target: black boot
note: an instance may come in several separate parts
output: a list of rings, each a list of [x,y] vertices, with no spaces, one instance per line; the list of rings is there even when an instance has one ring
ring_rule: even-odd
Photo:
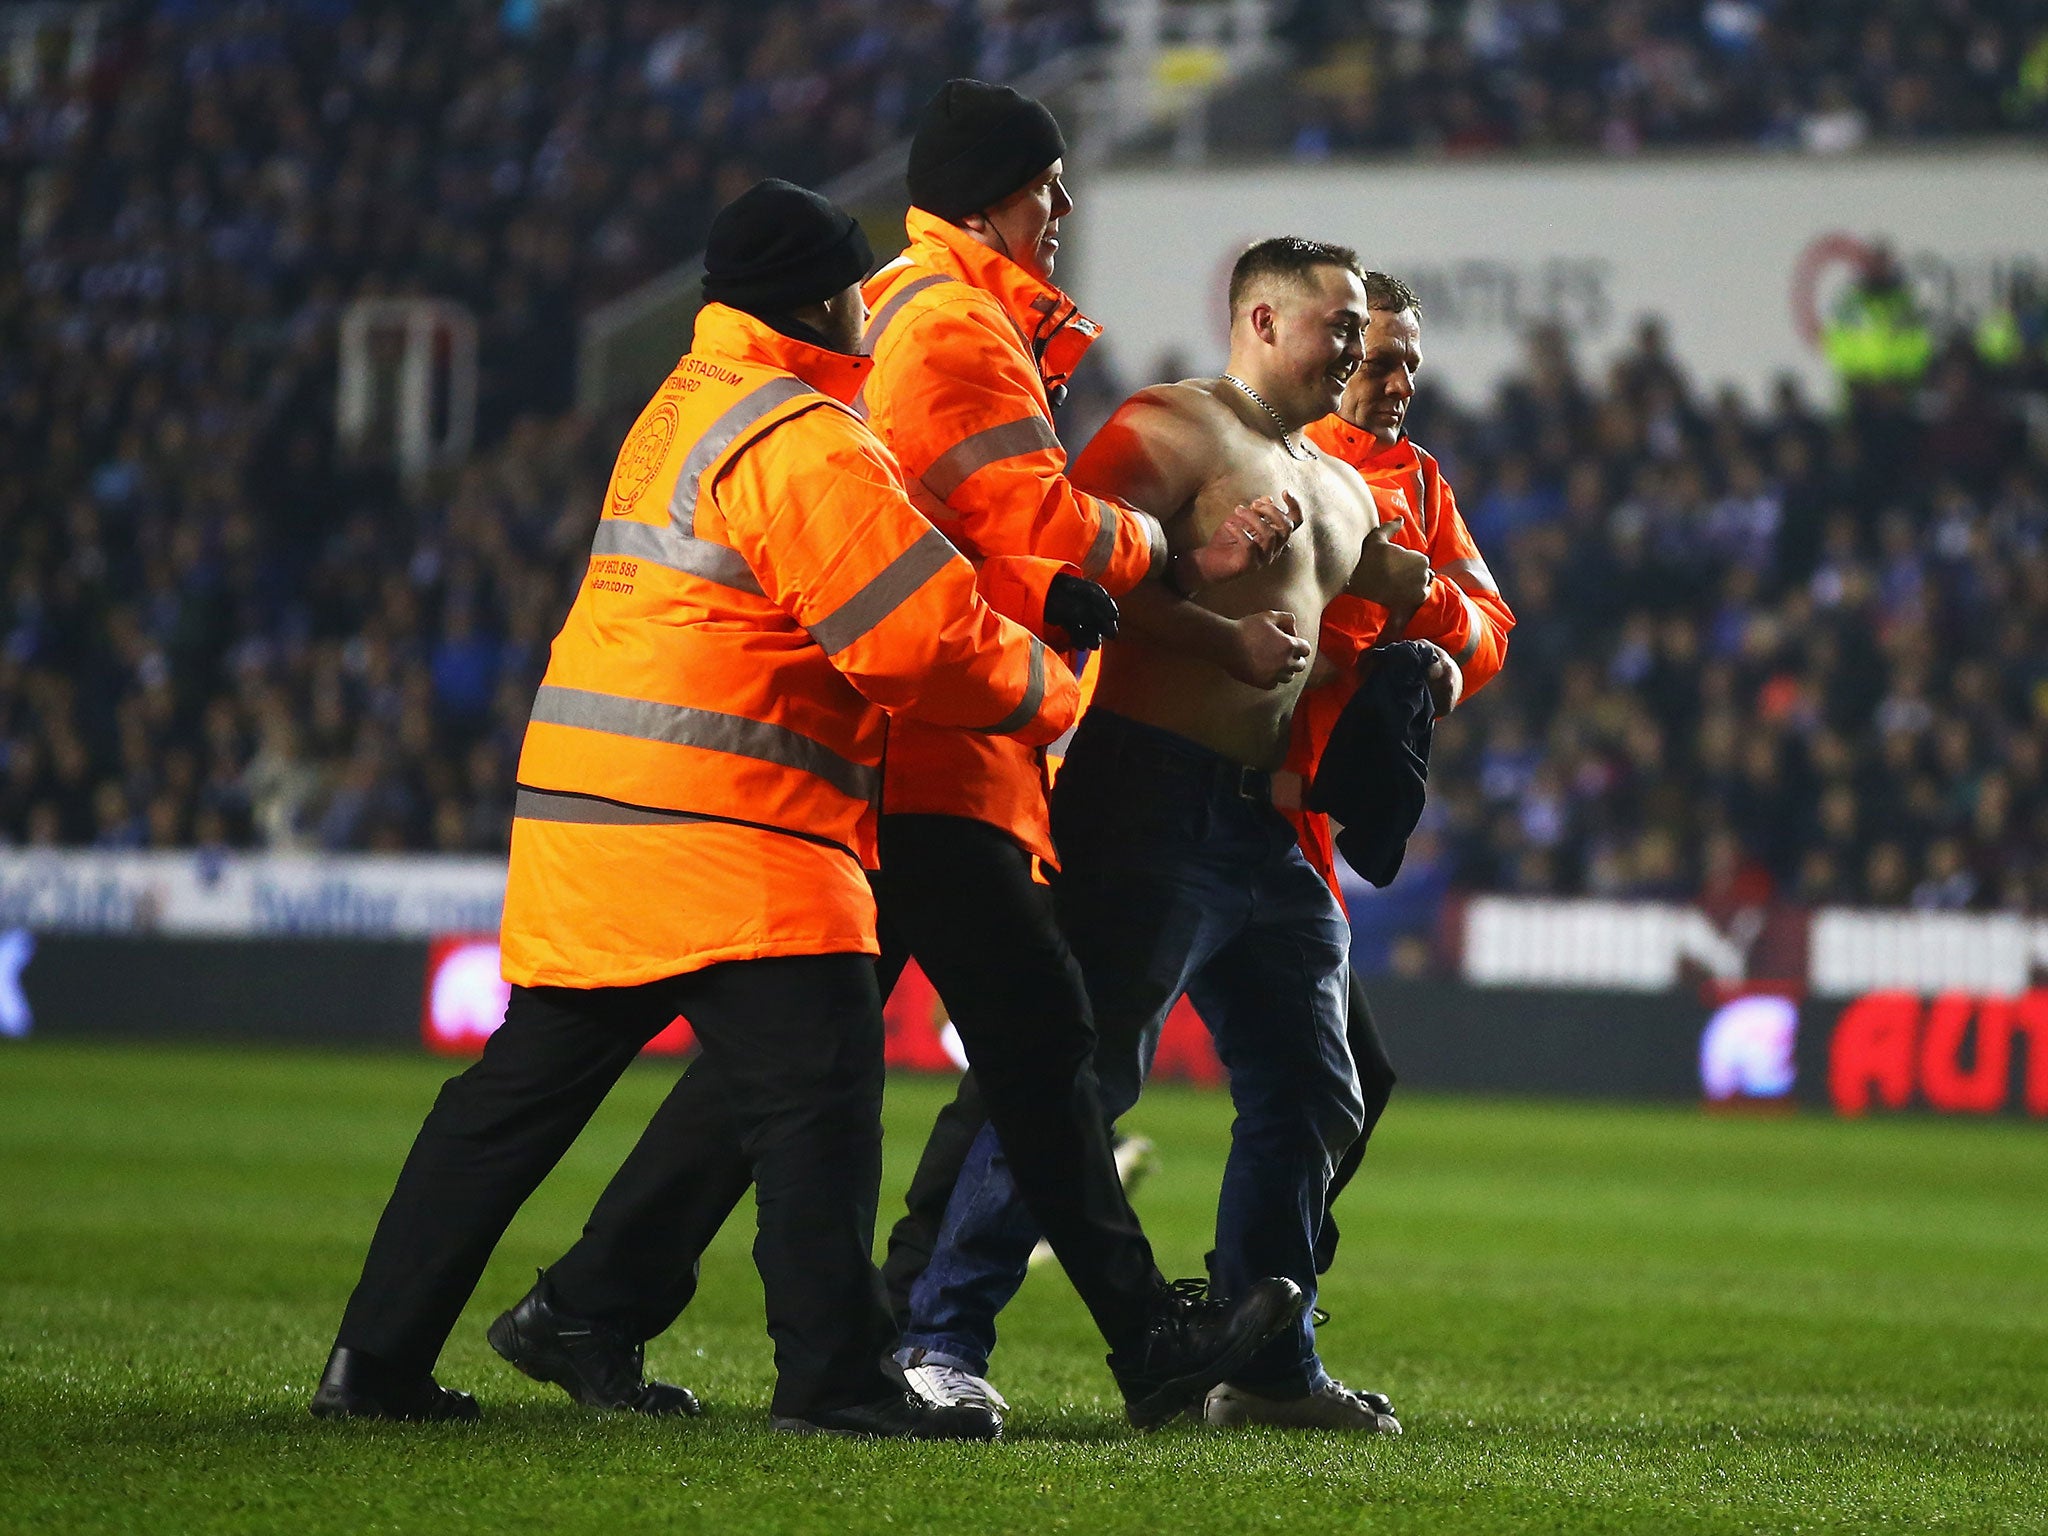
[[[1110,1354],[1108,1362],[1124,1394],[1128,1419],[1136,1428],[1153,1429],[1202,1401],[1206,1394],[1247,1362],[1262,1345],[1298,1321],[1305,1301],[1298,1286],[1286,1278],[1271,1277],[1257,1281],[1242,1295],[1229,1302],[1210,1299],[1203,1281],[1178,1280],[1158,1293],[1143,1337],[1134,1344]]]
[[[772,1416],[770,1425],[776,1432],[921,1440],[994,1440],[1000,1438],[1003,1421],[993,1409],[975,1406],[935,1406],[907,1393],[851,1406],[821,1410],[802,1416]]]
[[[682,1387],[644,1380],[644,1344],[603,1322],[579,1319],[560,1313],[547,1298],[543,1276],[522,1300],[490,1324],[486,1338],[496,1352],[529,1377],[561,1386],[574,1400],[586,1406],[656,1415],[696,1416],[703,1410],[693,1393]]]
[[[309,1406],[313,1416],[325,1418],[356,1417],[403,1421],[470,1421],[480,1418],[480,1410],[472,1396],[440,1387],[430,1373],[397,1370],[358,1350],[335,1347]]]

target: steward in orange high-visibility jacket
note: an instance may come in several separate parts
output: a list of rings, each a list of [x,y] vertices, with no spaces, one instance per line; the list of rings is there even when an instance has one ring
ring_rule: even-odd
[[[1003,741],[900,716],[892,722],[880,832],[881,981],[885,994],[913,955],[940,993],[971,1062],[979,1099],[943,1118],[913,1183],[910,1213],[892,1235],[885,1275],[898,1317],[907,1317],[963,1153],[987,1113],[1024,1201],[1111,1345],[1132,1420],[1145,1424],[1176,1411],[1223,1362],[1194,1349],[1176,1386],[1124,1367],[1152,1320],[1172,1312],[1148,1242],[1122,1191],[1091,1065],[1094,1026],[1078,969],[1053,918],[1047,888],[1033,881],[1032,856],[1053,863],[1043,754],[1027,743]],[[925,107],[909,156],[908,250],[867,284],[874,369],[858,400],[904,469],[913,500],[970,558],[1066,562],[1117,595],[1173,568],[1183,590],[1251,568],[1276,552],[1290,526],[1277,510],[1239,509],[1204,549],[1171,557],[1157,519],[1072,486],[1051,414],[1097,329],[1053,283],[1060,220],[1074,208],[1062,182],[1064,139],[1044,106],[1006,87],[955,79]],[[897,1355],[914,1386],[941,1402],[999,1401],[978,1382],[986,1361],[950,1358],[906,1336]],[[1258,1318],[1226,1325],[1247,1338]]]
[[[1163,529],[1150,515],[1075,489],[1065,475],[1066,454],[1054,431],[1051,400],[1101,331],[1042,276],[977,241],[967,230],[914,205],[905,219],[910,246],[867,284],[874,371],[860,397],[871,424],[903,465],[914,503],[971,557],[1018,556],[1065,561],[1118,596],[1163,567],[1168,557]],[[1003,830],[1035,856],[1053,862],[1042,753],[1025,743],[987,738],[907,719],[892,731],[885,811],[970,817]]]
[[[1341,595],[1325,611],[1318,640],[1319,656],[1337,669],[1330,682],[1305,693],[1293,719],[1288,758],[1274,790],[1291,798],[1284,811],[1297,828],[1304,853],[1337,891],[1335,852],[1327,817],[1300,807],[1302,788],[1311,781],[1336,720],[1358,687],[1358,662],[1382,639],[1431,640],[1459,665],[1460,700],[1486,687],[1503,665],[1514,616],[1495,585],[1434,458],[1404,437],[1388,447],[1334,415],[1305,429],[1309,441],[1358,468],[1372,490],[1382,515],[1399,519],[1392,541],[1426,553],[1437,576],[1423,604],[1397,631],[1389,632],[1387,610],[1364,599]]]
[[[1305,429],[1311,443],[1357,468],[1372,490],[1382,516],[1399,519],[1392,541],[1427,554],[1436,576],[1422,605],[1400,625],[1390,628],[1387,610],[1364,599],[1342,595],[1325,610],[1318,642],[1319,657],[1336,669],[1331,681],[1306,692],[1294,715],[1288,759],[1275,784],[1276,802],[1287,794],[1286,813],[1296,826],[1304,853],[1337,891],[1335,855],[1327,816],[1300,808],[1301,790],[1311,781],[1336,720],[1358,687],[1357,664],[1381,639],[1431,640],[1458,665],[1458,699],[1470,698],[1500,672],[1515,619],[1470,534],[1436,459],[1404,436],[1389,444],[1335,414]]]
[[[1288,758],[1274,782],[1275,802],[1295,826],[1301,848],[1343,904],[1329,819],[1302,806],[1304,786],[1312,782],[1334,724],[1359,685],[1359,663],[1380,640],[1430,640],[1444,653],[1435,682],[1440,713],[1481,689],[1499,673],[1515,621],[1464,522],[1436,460],[1405,436],[1405,415],[1421,364],[1419,303],[1407,285],[1382,272],[1365,273],[1369,318],[1362,361],[1346,387],[1338,412],[1305,429],[1312,444],[1354,466],[1368,482],[1383,519],[1397,520],[1393,542],[1427,553],[1435,577],[1419,609],[1400,617],[1367,600],[1342,595],[1326,608],[1320,629],[1318,669],[1332,676],[1304,693],[1293,717]],[[1335,1167],[1329,1195],[1331,1203],[1354,1176],[1396,1080],[1355,969],[1350,975],[1347,1032],[1366,1105],[1363,1131]],[[1319,1272],[1328,1271],[1338,1242],[1337,1223],[1326,1215],[1317,1251]]]
[[[956,153],[936,168],[914,161],[913,205],[905,218],[909,247],[866,284],[874,370],[857,401],[904,468],[913,502],[971,558],[1027,557],[1068,563],[1118,597],[1165,571],[1171,558],[1160,523],[1145,513],[1074,487],[1052,417],[1078,364],[1102,331],[1051,280],[1059,222],[1074,206],[1058,173],[1064,146],[1047,113],[1048,133],[1022,132],[987,151],[1001,166],[980,166],[985,141],[961,143],[978,125],[975,112],[1025,111],[1004,99],[1005,88],[955,80],[929,107],[918,137],[931,161],[946,147]],[[891,733],[884,811],[967,817],[1001,829],[1039,859],[1056,863],[1049,826],[1043,753],[1021,741],[979,736],[924,721],[902,720]],[[1208,547],[1178,557],[1174,586],[1181,593],[1227,579],[1274,553],[1286,535],[1271,519],[1247,508],[1216,531]],[[976,207],[955,218],[931,211],[931,204],[964,208],[945,175],[982,177],[966,194],[969,202],[1008,182],[1003,203],[1033,208],[1035,229],[1005,231],[1003,219]]]
[[[907,501],[894,461],[844,403],[868,372],[868,359],[797,346],[748,314],[713,304],[699,316],[694,347],[641,414],[611,481],[587,579],[553,648],[521,756],[502,944],[506,979],[526,985],[621,986],[739,958],[875,950],[874,904],[864,871],[875,863],[886,707],[904,720],[938,721],[977,741],[1049,742],[1074,717],[1074,675],[1040,642],[975,599],[975,570]]]
[[[929,1438],[993,1438],[1001,1422],[991,1410],[931,1408],[908,1398],[879,1365],[893,1332],[870,1262],[879,1177],[883,1025],[873,969],[874,909],[863,867],[873,862],[886,710],[1043,743],[1069,726],[1077,707],[1074,676],[1042,642],[981,600],[972,568],[909,502],[893,459],[848,406],[869,366],[856,352],[865,314],[858,287],[872,256],[855,222],[823,199],[786,183],[762,182],[721,211],[712,228],[694,345],[634,424],[609,484],[587,571],[538,691],[519,771],[502,947],[512,1000],[480,1063],[446,1085],[409,1155],[349,1305],[314,1411],[387,1417],[473,1417],[475,1403],[435,1385],[430,1371],[498,1236],[643,1044],[682,1014],[703,1051],[684,1083],[715,1088],[709,1103],[678,1088],[607,1191],[599,1209],[660,1207],[671,1227],[721,1222],[751,1180],[759,1190],[758,1262],[778,1371],[771,1413],[777,1428]],[[577,1291],[572,1270],[548,1274],[489,1330],[492,1346],[527,1374],[562,1384],[583,1402],[655,1413],[696,1412],[690,1393],[641,1379],[642,1340],[602,1313],[602,1287]]]

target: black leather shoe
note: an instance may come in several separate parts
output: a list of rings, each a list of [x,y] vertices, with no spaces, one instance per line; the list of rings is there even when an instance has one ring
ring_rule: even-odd
[[[937,1407],[907,1393],[847,1407],[822,1410],[803,1416],[771,1416],[771,1428],[777,1432],[919,1440],[960,1440],[991,1441],[1001,1437],[1002,1419],[992,1408],[967,1406]]]
[[[402,1421],[471,1421],[480,1418],[479,1407],[470,1395],[440,1387],[429,1373],[399,1371],[358,1350],[335,1347],[309,1406],[313,1416],[324,1418],[355,1417]]]
[[[703,1411],[695,1395],[686,1388],[644,1380],[644,1345],[608,1324],[571,1317],[555,1309],[544,1294],[545,1281],[541,1279],[521,1301],[490,1324],[486,1337],[495,1351],[527,1376],[561,1386],[575,1401],[589,1407],[661,1415],[697,1416]]]
[[[1207,1393],[1246,1363],[1261,1346],[1300,1319],[1304,1303],[1301,1291],[1290,1279],[1271,1277],[1255,1282],[1243,1295],[1226,1302],[1209,1297],[1203,1281],[1178,1280],[1159,1292],[1145,1334],[1134,1348],[1113,1353],[1107,1361],[1125,1396],[1128,1421],[1140,1429],[1153,1429],[1201,1402]]]

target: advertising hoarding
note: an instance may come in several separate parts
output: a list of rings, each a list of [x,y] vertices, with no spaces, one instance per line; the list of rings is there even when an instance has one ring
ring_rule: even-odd
[[[276,935],[403,937],[496,930],[507,880],[505,859],[485,856],[276,853],[246,854],[207,850],[130,852],[0,849],[0,931],[138,933],[229,936]]]
[[[429,946],[421,1014],[421,1039],[431,1052],[456,1056],[475,1055],[502,1020],[510,987],[499,975],[499,950],[494,934],[439,938]],[[909,963],[885,1006],[885,1059],[890,1068],[929,1072],[960,1072],[968,1065],[964,1047],[937,993],[915,962]],[[1155,1073],[1162,1079],[1220,1084],[1224,1076],[1204,1025],[1184,998],[1170,1015],[1155,1063]],[[693,1053],[696,1043],[686,1019],[678,1018],[646,1047],[656,1056]]]
[[[1696,1100],[1729,1105],[1802,1102],[1853,1115],[1902,1111],[2048,1117],[2048,921],[2019,914],[1770,908],[1715,915],[1685,904],[1470,897],[1454,912],[1457,976],[1421,979],[1369,976],[1367,991],[1403,1082],[1422,1089]],[[455,1057],[474,1053],[502,1019],[506,994],[494,933],[505,869],[497,859],[34,852],[0,851],[0,1038],[84,1036],[418,1044]],[[959,1071],[965,1059],[942,1002],[913,966],[887,1004],[887,1060],[904,1070]],[[1220,1084],[1224,1077],[1199,1015],[1183,1000],[1170,1018],[1155,1066],[1158,1078]],[[695,1048],[686,1020],[677,1020],[650,1049],[680,1055]]]
[[[1804,1105],[1848,1116],[1900,1113],[2048,1118],[2048,986],[2015,993],[1874,991],[1846,999],[1806,995],[1799,987],[1745,982],[1646,990],[1476,985],[1453,979],[1374,978],[1366,990],[1399,1079],[1408,1090],[1695,1102],[1723,1108]],[[451,936],[438,941],[295,937],[234,939],[53,933],[0,948],[0,1031],[23,1038],[133,1039],[421,1047],[452,1057],[474,1056],[501,1021],[506,993],[492,936]],[[886,1059],[896,1069],[951,1073],[965,1065],[958,1038],[929,982],[912,967],[887,1004]],[[1173,1013],[1158,1054],[1154,1078],[1220,1085],[1225,1079],[1200,1018],[1184,1000]],[[682,1056],[695,1049],[686,1021],[677,1020],[651,1046],[653,1055]]]
[[[1826,1028],[1825,1098],[1841,1115],[1858,1116],[1879,1111],[1921,1109],[1962,1116],[2013,1113],[2048,1120],[2048,989],[2035,989],[2016,997],[1947,993],[1929,999],[1905,992],[1875,992],[1859,998],[1837,1012]]]
[[[1776,903],[1715,915],[1687,904],[1583,899],[1478,896],[1465,899],[1455,921],[1460,975],[1474,985],[1656,992],[1694,984],[1771,984],[1816,997],[1844,999],[1875,991],[1958,992],[2013,996],[2048,981],[2048,919],[2015,913],[1797,907]]]
[[[1082,203],[1069,291],[1107,329],[1106,343],[1130,383],[1153,382],[1167,357],[1174,373],[1214,374],[1226,357],[1224,299],[1229,264],[1252,240],[1288,233],[1355,246],[1366,264],[1404,277],[1423,298],[1428,379],[1466,399],[1483,398],[1522,364],[1524,335],[1535,321],[1559,321],[1577,339],[1580,364],[1596,370],[1629,340],[1640,315],[1663,316],[1674,355],[1709,389],[1732,383],[1758,401],[1780,374],[1794,374],[1816,400],[1831,398],[1818,328],[1873,239],[1890,241],[1924,310],[1939,327],[1973,324],[2024,269],[2048,276],[2048,157],[2023,149],[1824,156],[1662,155],[1546,163],[1439,160],[1198,170],[1185,168],[1108,171],[1076,188]]]
[[[417,1017],[426,968],[426,944],[404,939],[234,938],[77,934],[39,935],[14,981],[22,1011],[20,1036],[33,1039],[93,1038],[392,1046],[418,1041]]]

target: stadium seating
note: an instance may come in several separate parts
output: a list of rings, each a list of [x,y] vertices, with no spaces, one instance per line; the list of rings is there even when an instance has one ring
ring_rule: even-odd
[[[2038,6],[2010,0],[1961,6],[1857,4],[1849,0],[1732,0],[1682,4],[1662,0],[1473,0],[1460,4],[1390,3],[1356,5],[1304,0],[1286,28],[1295,60],[1292,120],[1275,126],[1286,142],[1234,142],[1236,152],[1286,151],[1308,160],[1336,153],[1592,149],[1623,154],[1657,146],[1741,143],[1836,153],[1875,142],[1913,143],[1971,135],[2038,132],[2048,121],[2048,27]]]
[[[1527,375],[1484,409],[1464,411],[1424,390],[1412,425],[1444,460],[1466,516],[1519,617],[1507,667],[1490,692],[1441,726],[1425,837],[1401,880],[1513,892],[1701,900],[1722,912],[1769,901],[2038,910],[2048,899],[2048,798],[2040,790],[2048,733],[2048,476],[2017,415],[2037,374],[1992,370],[1959,338],[1897,410],[1819,411],[1788,385],[1761,409],[1694,395],[1651,325],[1601,382],[1582,381],[1554,337],[1537,335]]]
[[[900,137],[936,84],[957,73],[1025,71],[1087,27],[1085,8],[1057,5],[992,19],[959,0],[842,0],[829,6],[470,0],[433,7],[338,0],[182,1],[117,8],[82,76],[54,48],[27,89],[0,96],[0,225],[16,243],[0,284],[0,837],[37,844],[502,847],[518,726],[601,493],[607,431],[566,422],[579,314],[696,252],[713,208],[762,174],[827,179]],[[387,478],[336,457],[334,319],[350,298],[437,293],[465,300],[481,317],[480,439],[495,446],[446,500],[413,505]]]

